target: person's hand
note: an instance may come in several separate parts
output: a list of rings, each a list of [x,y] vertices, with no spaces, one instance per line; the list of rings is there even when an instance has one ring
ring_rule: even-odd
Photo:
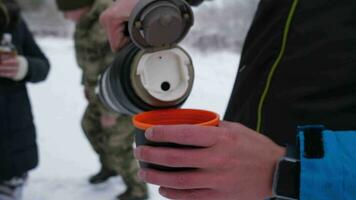
[[[26,76],[28,72],[28,63],[27,59],[23,56],[19,55],[15,56],[1,55],[0,70],[0,77],[5,78],[11,79],[16,81],[20,81],[24,79]]]
[[[113,127],[116,123],[117,117],[115,116],[106,115],[102,115],[100,118],[101,126],[104,128],[108,128]]]
[[[3,56],[1,57],[0,70],[0,77],[4,78],[13,79],[15,78],[19,71],[19,67],[20,69],[18,58],[17,60],[16,56]]]
[[[191,149],[181,149],[143,146],[139,147],[135,150],[135,155],[138,160],[150,163],[172,167],[180,167],[195,168],[196,170],[185,171],[181,172],[165,172],[148,169],[141,169],[138,176],[144,181],[153,184],[161,186],[159,191],[161,195],[170,199],[189,200],[259,200],[272,196],[272,185],[275,166],[277,162],[285,153],[285,149],[277,145],[266,137],[240,124],[227,122],[221,122],[220,127],[204,127],[187,125],[154,127],[146,132],[147,139],[157,142],[168,142],[180,144],[197,146],[203,148]]]
[[[139,0],[117,0],[116,2],[100,15],[100,21],[102,25],[106,31],[110,44],[112,51],[117,51],[125,45],[129,40],[129,38],[125,36],[123,32],[125,28],[125,22],[127,22],[132,11],[135,6]]]

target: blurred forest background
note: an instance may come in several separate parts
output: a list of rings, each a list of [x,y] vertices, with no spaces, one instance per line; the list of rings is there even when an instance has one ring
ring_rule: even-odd
[[[240,52],[242,44],[251,22],[257,4],[257,0],[212,0],[206,2],[199,7],[195,9],[196,22],[194,27],[184,43],[205,51],[223,50],[231,50],[235,52]],[[65,20],[62,15],[57,10],[54,0],[18,0],[22,8],[24,18],[29,24],[30,28],[36,36],[71,37],[74,28],[73,24]]]

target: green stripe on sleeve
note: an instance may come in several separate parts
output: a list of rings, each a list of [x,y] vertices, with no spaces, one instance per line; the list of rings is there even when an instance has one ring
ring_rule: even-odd
[[[274,74],[284,55],[286,48],[287,43],[290,29],[291,25],[299,0],[294,0],[287,19],[283,34],[283,37],[281,49],[277,58],[273,65],[268,75],[268,77],[267,82],[259,102],[257,114],[257,126],[256,130],[257,132],[261,132],[262,126],[262,114],[266,98],[269,92],[270,87],[273,77]]]

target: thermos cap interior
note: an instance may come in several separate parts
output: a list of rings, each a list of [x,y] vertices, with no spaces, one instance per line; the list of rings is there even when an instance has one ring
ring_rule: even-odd
[[[186,99],[191,92],[194,80],[194,72],[192,60],[188,54],[180,47],[176,46],[175,48],[162,50],[154,52],[148,52],[141,50],[136,56],[131,65],[131,84],[136,94],[147,104],[155,106],[169,106],[172,104],[178,104]]]

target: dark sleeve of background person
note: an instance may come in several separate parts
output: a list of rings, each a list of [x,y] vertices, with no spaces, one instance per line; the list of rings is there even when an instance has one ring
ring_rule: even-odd
[[[48,60],[42,51],[36,43],[31,32],[29,30],[26,24],[22,19],[20,22],[21,31],[23,35],[22,47],[23,53],[22,51],[23,55],[27,59],[29,66],[28,73],[25,79],[25,81],[33,82],[34,83],[39,82],[45,80],[49,72],[50,64]]]
[[[197,6],[201,4],[204,0],[187,0],[188,3],[193,6]]]

